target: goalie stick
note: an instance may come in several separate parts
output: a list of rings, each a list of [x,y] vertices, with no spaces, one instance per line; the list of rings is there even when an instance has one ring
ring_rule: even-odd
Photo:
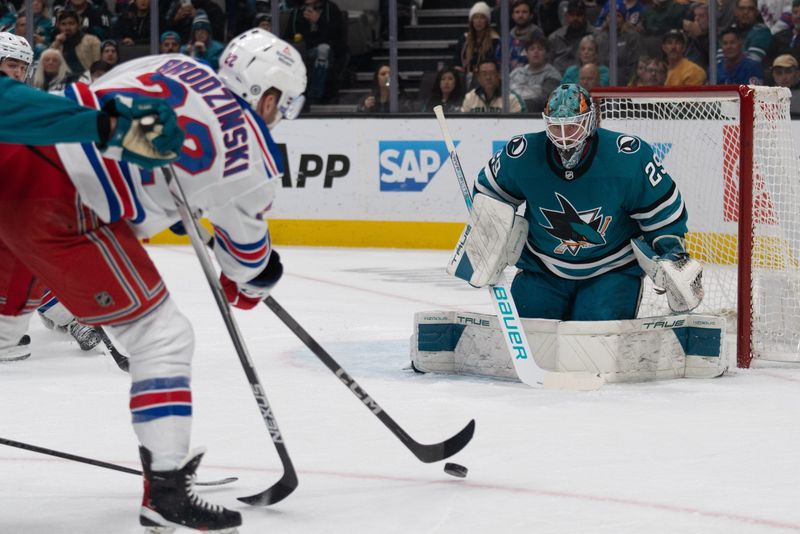
[[[546,372],[537,365],[528,343],[509,285],[506,281],[505,276],[502,272],[497,284],[488,287],[503,335],[518,377],[524,384],[534,387],[540,386],[551,389],[597,390],[605,383],[601,377],[587,373],[558,373]],[[434,111],[441,130],[462,195],[468,210],[472,212],[472,197],[453,141],[446,123],[442,106],[435,106]]]
[[[122,472],[142,476],[142,471],[102,461],[55,450],[0,437],[0,444],[42,454],[58,457],[64,459]],[[195,485],[206,486],[215,486],[228,484],[237,481],[238,477],[228,477],[223,479],[204,482],[195,482]]]
[[[475,423],[474,418],[458,433],[445,441],[434,444],[422,444],[413,439],[410,435],[381,408],[378,404],[316,341],[273,297],[269,296],[262,301],[322,362],[328,369],[332,371],[349,390],[423,463],[432,463],[445,459],[456,454],[468,444],[474,435]]]
[[[188,234],[232,341],[270,436],[280,458],[284,472],[280,480],[262,492],[246,497],[239,497],[238,500],[254,506],[262,506],[276,503],[284,499],[298,487],[298,478],[284,442],[282,434],[267,398],[236,322],[231,311],[227,300],[218,281],[218,277],[201,235],[198,223],[188,206],[187,199],[171,164],[162,168],[169,184],[170,190],[181,217],[182,222]]]

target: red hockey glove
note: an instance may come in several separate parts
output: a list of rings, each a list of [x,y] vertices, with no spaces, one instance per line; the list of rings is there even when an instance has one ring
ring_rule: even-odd
[[[251,309],[268,296],[271,289],[278,281],[282,275],[283,269],[278,253],[273,250],[265,267],[258,276],[246,283],[238,283],[230,279],[222,272],[220,276],[220,281],[227,299],[231,305],[241,309]]]

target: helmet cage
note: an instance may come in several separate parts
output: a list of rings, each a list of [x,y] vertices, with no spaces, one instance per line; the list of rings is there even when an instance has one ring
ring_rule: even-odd
[[[592,107],[586,112],[579,115],[568,117],[554,117],[543,113],[546,129],[546,134],[549,140],[560,150],[569,150],[581,147],[586,140],[592,135],[595,129],[595,115]]]

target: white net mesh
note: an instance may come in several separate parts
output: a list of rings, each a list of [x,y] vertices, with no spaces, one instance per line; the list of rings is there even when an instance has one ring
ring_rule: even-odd
[[[645,92],[613,97],[596,96],[601,127],[639,136],[650,143],[681,190],[689,215],[688,249],[693,256],[704,263],[705,299],[696,312],[723,315],[728,318],[729,333],[736,329],[737,302],[741,292],[737,285],[738,271],[740,156],[752,149],[753,160],[752,187],[752,244],[750,248],[752,297],[749,323],[752,337],[751,348],[753,356],[768,359],[800,361],[800,196],[800,175],[797,170],[797,155],[792,142],[789,112],[789,91],[782,88],[754,87],[754,129],[752,147],[741,141],[742,101],[736,91],[724,94],[678,92],[666,95],[650,96]],[[651,287],[645,287],[639,317],[669,313],[665,299],[654,294]]]

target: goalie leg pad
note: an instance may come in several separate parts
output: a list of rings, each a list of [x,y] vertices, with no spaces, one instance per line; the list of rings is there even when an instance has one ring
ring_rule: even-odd
[[[727,368],[724,346],[725,319],[713,316],[680,315],[619,321],[562,321],[542,319],[523,319],[523,326],[537,364],[547,371],[598,374],[608,382],[634,382],[679,378],[712,378],[722,375]],[[515,380],[516,374],[495,316],[462,312],[420,312],[415,315],[415,331],[411,345],[411,359],[415,367],[422,371],[471,375]]]
[[[416,312],[414,333],[411,340],[411,360],[415,369],[425,372],[479,376],[512,380],[519,380],[495,316],[463,312]]]
[[[516,263],[522,251],[527,236],[528,226],[524,218],[515,216],[515,210],[513,206],[482,194],[476,194],[469,220],[465,226],[446,269],[449,274],[467,281],[476,288],[494,284],[505,267],[510,263]]]

